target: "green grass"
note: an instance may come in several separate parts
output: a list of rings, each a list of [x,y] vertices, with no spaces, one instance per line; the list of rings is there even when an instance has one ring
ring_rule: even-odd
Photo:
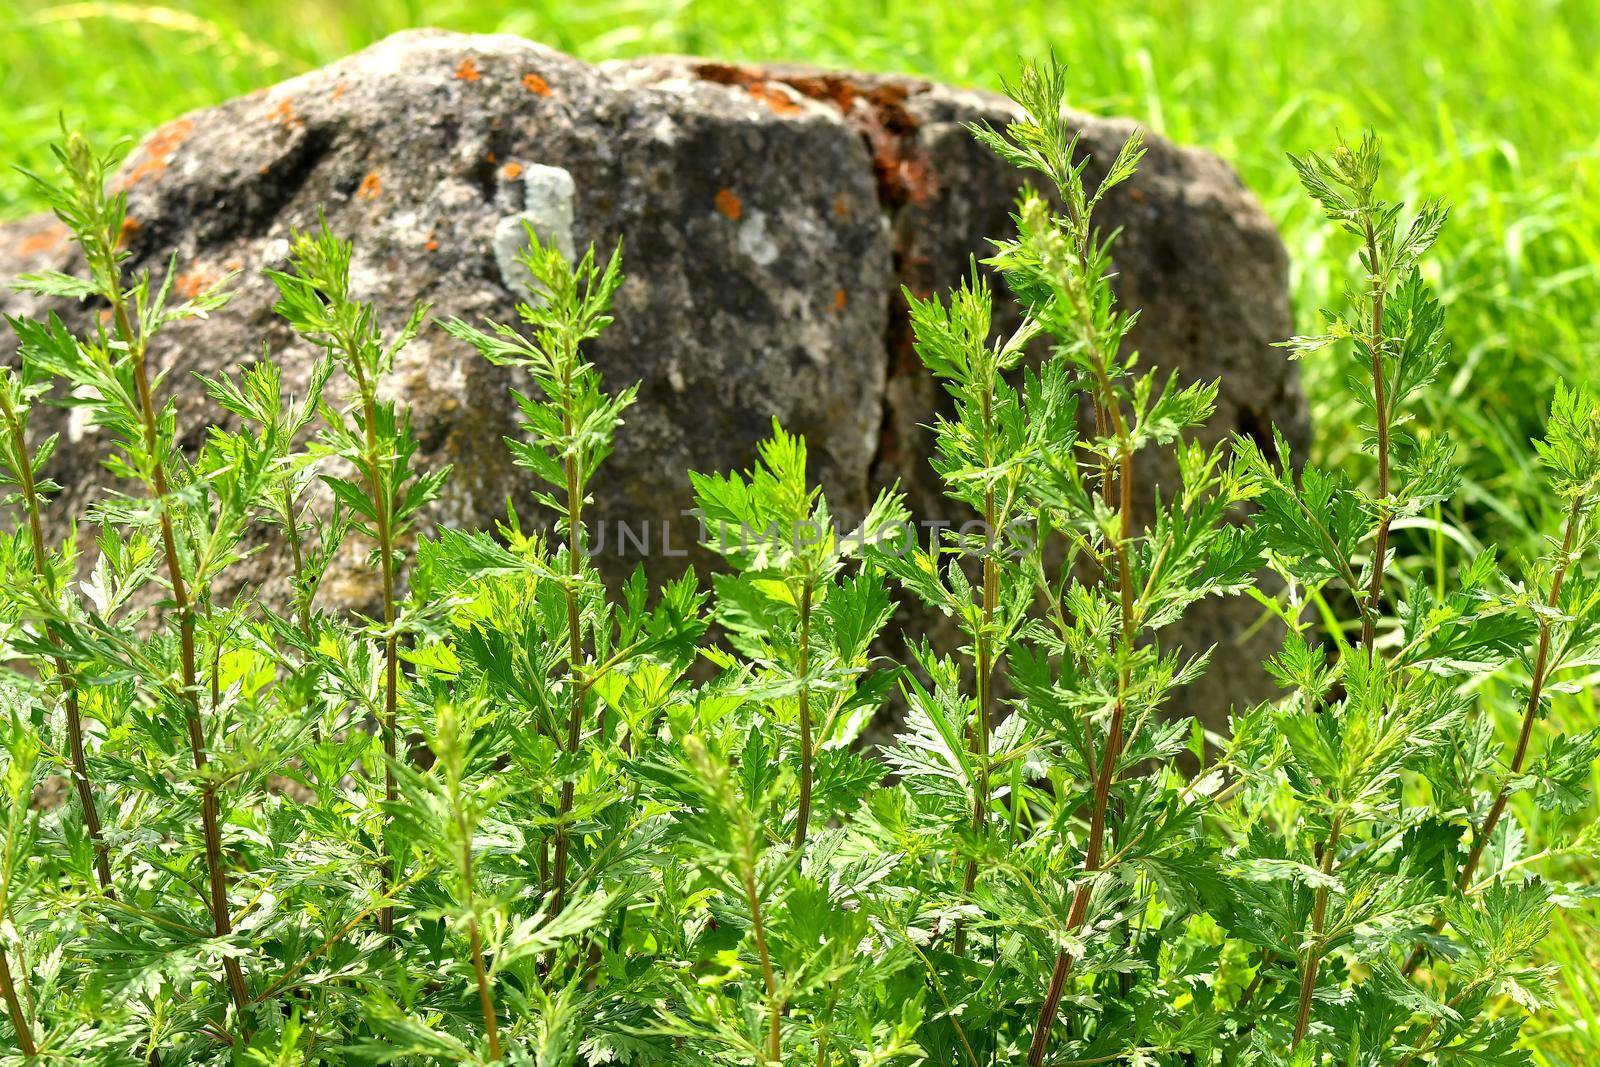
[[[1327,245],[1283,155],[1322,147],[1340,130],[1377,129],[1407,196],[1443,196],[1455,205],[1455,217],[1437,255],[1438,285],[1449,305],[1455,368],[1434,413],[1462,447],[1470,481],[1462,510],[1407,532],[1405,565],[1426,574],[1438,537],[1524,555],[1540,542],[1521,518],[1540,509],[1530,436],[1537,431],[1555,379],[1593,379],[1600,333],[1600,63],[1600,13],[1591,0],[1345,0],[1339,3],[1129,0],[1115,6],[1074,0],[795,0],[780,4],[633,0],[329,0],[288,17],[282,0],[176,0],[166,7],[105,3],[41,5],[0,15],[0,140],[7,158],[38,165],[60,114],[102,138],[138,134],[170,116],[297,73],[408,25],[518,33],[592,59],[679,50],[742,60],[783,59],[917,73],[955,82],[994,86],[1024,58],[1053,49],[1070,63],[1079,107],[1133,116],[1167,137],[1212,148],[1233,162],[1282,228],[1292,256],[1300,327],[1316,327],[1315,309],[1343,299],[1328,280],[1348,274],[1348,247]],[[1551,1065],[1600,1062],[1600,988],[1587,975],[1599,951],[1589,929],[1574,927],[1551,941],[1551,958],[1569,964],[1563,1000],[1535,1051]],[[1306,367],[1319,433],[1316,459],[1361,474],[1369,461],[1341,388],[1318,366]],[[20,179],[0,176],[0,216],[32,209]],[[1595,721],[1592,703],[1575,700],[1561,711],[1567,725]]]

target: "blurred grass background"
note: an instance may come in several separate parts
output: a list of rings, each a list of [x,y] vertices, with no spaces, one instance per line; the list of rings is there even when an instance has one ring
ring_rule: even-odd
[[[1455,549],[1494,545],[1514,560],[1541,549],[1540,528],[1552,528],[1532,447],[1556,379],[1593,380],[1600,314],[1600,0],[1271,0],[1123,0],[1115,6],[1078,0],[792,0],[775,5],[689,0],[331,0],[297,6],[277,0],[171,0],[167,4],[11,1],[0,13],[0,142],[7,160],[40,165],[60,115],[104,141],[142,133],[165,119],[319,65],[398,29],[425,25],[520,34],[593,60],[673,50],[748,61],[782,59],[920,74],[953,82],[996,87],[1020,62],[1053,49],[1070,63],[1077,107],[1135,117],[1160,134],[1215,150],[1233,162],[1279,224],[1291,252],[1299,327],[1315,329],[1318,309],[1340,304],[1352,249],[1326,231],[1299,191],[1283,154],[1324,148],[1337,132],[1373,127],[1385,140],[1390,190],[1408,198],[1444,196],[1456,212],[1431,269],[1450,309],[1454,372],[1437,394],[1433,421],[1458,441],[1469,479],[1457,509],[1408,524],[1401,570],[1443,579]],[[1531,1027],[1530,1045],[1541,1062],[1564,1067],[1600,1063],[1600,947],[1589,917],[1571,920],[1547,944],[1551,960],[1563,965],[1563,1004]],[[1318,431],[1315,461],[1364,476],[1371,466],[1342,383],[1314,363],[1305,368]],[[1558,726],[1577,729],[1600,721],[1592,696],[1578,695],[1556,705]],[[0,218],[33,209],[21,179],[0,174]],[[1511,730],[1516,718],[1509,681],[1486,695]],[[1588,879],[1587,864],[1568,856],[1558,873]]]

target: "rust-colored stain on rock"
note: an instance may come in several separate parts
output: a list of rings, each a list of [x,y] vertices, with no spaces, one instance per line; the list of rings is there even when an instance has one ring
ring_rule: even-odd
[[[148,179],[155,179],[168,169],[168,163],[165,159],[149,158],[141,161],[130,170],[122,183],[123,187],[130,187]]]
[[[372,200],[381,195],[382,189],[381,179],[377,171],[370,171],[364,176],[355,196],[364,200]]]
[[[721,188],[714,197],[714,206],[716,210],[730,220],[736,221],[741,217],[742,209],[742,203],[739,197],[728,188]]]
[[[68,230],[60,224],[53,224],[44,230],[24,237],[17,243],[17,250],[20,256],[29,257],[58,250],[64,248],[67,242]]]
[[[188,300],[192,300],[199,296],[214,284],[217,276],[208,271],[199,268],[179,274],[173,286],[179,294]]]
[[[194,129],[193,121],[187,118],[180,118],[161,127],[146,138],[140,146],[141,157],[123,179],[122,187],[130,187],[147,178],[156,178],[167,170],[172,156],[188,138]]]
[[[471,83],[475,83],[481,80],[481,75],[475,57],[469,56],[460,61],[454,73],[455,79]]]
[[[781,116],[789,116],[801,113],[803,109],[788,93],[764,81],[758,81],[748,87],[749,95],[766,105],[771,111]]]
[[[165,159],[170,157],[190,136],[194,128],[193,120],[186,118],[179,118],[161,127],[145,139],[143,147],[147,154]]]
[[[521,80],[523,86],[526,90],[542,97],[549,97],[553,91],[545,78],[535,72],[526,72]]]
[[[764,104],[776,114],[783,116],[794,115],[804,111],[782,82],[775,82],[764,77],[760,72],[746,68],[723,64],[707,63],[696,67],[696,73],[704,80],[719,84],[743,88],[750,97]]]
[[[903,84],[859,85],[847,75],[826,74],[771,77],[757,69],[718,63],[704,63],[694,66],[696,76],[711,83],[739,88],[763,100],[776,93],[792,104],[789,97],[772,89],[769,82],[776,82],[806,98],[832,106],[863,135],[869,147],[882,201],[893,206],[929,203],[937,192],[937,182],[916,140],[918,121],[907,106],[911,88]]]
[[[267,112],[265,119],[268,123],[280,125],[287,129],[296,127],[302,124],[294,109],[292,98],[285,96],[272,109]]]

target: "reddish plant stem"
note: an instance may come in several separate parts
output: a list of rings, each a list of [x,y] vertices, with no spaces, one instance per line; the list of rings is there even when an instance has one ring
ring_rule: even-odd
[[[84,825],[93,846],[96,875],[102,892],[114,898],[109,860],[109,853],[88,772],[79,696],[75,680],[63,655],[54,656],[54,665],[64,698],[72,775]],[[48,557],[43,534],[41,507],[22,421],[5,393],[0,392],[0,404],[4,405],[4,417],[11,430],[36,576],[42,585],[48,582]],[[59,650],[61,646],[60,636],[52,626],[46,625],[46,638]]]
[[[481,934],[475,909],[474,868],[471,834],[458,808],[456,815],[457,828],[462,837],[462,865],[470,949],[481,1013],[483,1018],[490,1062],[499,1061],[502,1057],[495,1003],[482,948]]]
[[[583,548],[581,527],[584,491],[579,466],[579,457],[570,453],[564,459],[566,486],[568,541],[568,580],[565,591],[568,627],[569,682],[572,690],[565,749],[568,755],[577,753],[581,744],[586,686],[582,677],[585,661],[578,584],[582,572]],[[570,844],[567,820],[574,802],[575,783],[568,777],[561,786],[552,875],[553,887],[550,915],[558,914],[564,907]],[[563,396],[570,396],[572,357],[564,361]],[[575,431],[572,415],[569,409],[563,413],[564,432],[569,436]]]
[[[1101,869],[1108,803],[1125,741],[1123,735],[1126,706],[1125,695],[1131,683],[1128,656],[1131,652],[1136,623],[1133,585],[1128,550],[1132,534],[1132,442],[1103,357],[1097,355],[1096,368],[1103,409],[1119,445],[1119,531],[1113,550],[1117,566],[1121,620],[1122,665],[1118,677],[1118,697],[1108,729],[1106,745],[1095,781],[1089,838],[1083,866],[1083,878],[1077,885],[1066,925],[1068,933],[1076,933],[1086,920],[1092,896],[1093,875]],[[1074,961],[1070,952],[1063,947],[1058,953],[1036,1024],[1029,1052],[1029,1067],[1041,1067],[1047,1052],[1051,1032]]]
[[[37,1047],[29,1021],[16,991],[6,952],[0,947],[0,993],[5,1001],[10,1021],[17,1039],[20,1051],[26,1056],[34,1056],[37,1052]]]
[[[769,1005],[769,1018],[767,1059],[773,1063],[782,1064],[781,1036],[781,1022],[784,1006],[780,999],[765,932],[765,926],[755,879],[754,862],[747,858],[741,872],[743,885],[752,920],[752,932],[756,943]]]
[[[206,774],[209,761],[196,688],[195,614],[182,569],[168,497],[164,458],[160,454],[156,415],[150,389],[144,346],[136,340],[122,295],[113,293],[113,314],[119,335],[132,352],[135,384],[141,415],[145,448],[151,468],[152,489],[160,508],[159,520],[165,565],[178,618],[182,697],[186,710],[186,723],[193,764],[201,780],[202,824],[214,934],[220,938],[231,936],[233,930],[228,900],[228,883],[222,850],[217,784]],[[241,963],[231,955],[223,958],[226,982],[242,1027],[249,1001]]]
[[[1312,918],[1311,939],[1303,972],[1296,1020],[1291,1047],[1298,1047],[1308,1028],[1323,948],[1322,936],[1325,924],[1328,895],[1327,886],[1319,886],[1315,893]],[[1330,877],[1336,864],[1338,845],[1342,829],[1342,816],[1336,815],[1331,823],[1327,839],[1322,847],[1321,871],[1325,878]]]
[[[1473,843],[1458,880],[1458,890],[1464,894],[1471,888],[1476,871],[1489,842],[1508,805],[1512,780],[1520,774],[1524,766],[1548,677],[1552,628],[1548,614],[1540,614],[1537,643],[1528,697],[1523,716],[1518,741],[1508,772],[1502,778],[1494,800],[1483,822],[1475,834]],[[1558,608],[1565,579],[1570,568],[1572,551],[1582,524],[1585,499],[1581,494],[1575,497],[1567,515],[1560,557],[1553,571],[1551,586],[1544,606],[1552,612]],[[1420,964],[1425,948],[1420,943],[1413,948],[1401,972],[1409,977]],[[1431,925],[1434,934],[1443,929],[1444,919],[1438,916]]]
[[[814,751],[810,703],[810,690],[808,677],[810,666],[810,628],[813,592],[811,580],[808,576],[803,587],[799,608],[800,622],[800,645],[797,665],[801,680],[798,698],[801,759],[798,808],[793,847],[798,853],[805,846],[812,803]]]

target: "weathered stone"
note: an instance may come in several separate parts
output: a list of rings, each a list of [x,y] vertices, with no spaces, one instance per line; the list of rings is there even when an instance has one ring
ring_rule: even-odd
[[[216,413],[186,375],[227,370],[253,358],[267,339],[292,385],[304,381],[311,355],[272,315],[273,288],[256,271],[283,262],[291,229],[313,225],[319,210],[355,244],[355,286],[397,322],[414,299],[430,300],[437,314],[512,322],[520,283],[508,270],[525,222],[563,247],[624,242],[627,280],[617,296],[615,325],[590,351],[611,385],[643,384],[595,493],[606,566],[620,573],[642,558],[659,575],[699,562],[685,471],[745,466],[775,417],[810,440],[815,474],[844,516],[859,515],[879,487],[899,480],[920,517],[948,518],[929,467],[926,425],[941,401],[911,349],[899,286],[934,292],[957,283],[989,236],[1005,233],[1020,177],[972,140],[963,124],[1013,114],[1003,98],[906,79],[787,68],[745,69],[680,57],[592,66],[518,38],[419,31],[399,35],[327,68],[173,122],[148,136],[119,177],[128,190],[130,267],[158,270],[177,252],[180,292],[239,269],[236,300],[212,319],[171,330],[153,353],[180,394],[180,421],[191,445]],[[1154,139],[1142,171],[1106,203],[1103,225],[1123,229],[1115,254],[1123,300],[1144,310],[1134,339],[1146,362],[1222,383],[1212,434],[1264,433],[1270,420],[1303,442],[1308,421],[1294,368],[1268,345],[1289,332],[1285,254],[1269,221],[1229,168],[1214,157]],[[456,464],[436,519],[478,527],[529,501],[527,476],[511,466],[499,438],[515,431],[514,378],[435,330],[407,348],[391,387],[411,404],[425,462]],[[1238,640],[1255,614],[1247,604],[1207,604],[1181,632],[1190,644],[1219,644],[1211,678],[1192,694],[1194,709],[1213,713],[1261,694],[1260,648]],[[0,275],[71,265],[60,227],[38,217],[0,226]],[[82,504],[98,480],[94,443],[73,430],[53,465],[68,508]],[[1084,149],[1103,163],[1131,126],[1083,116]],[[362,606],[373,590],[361,567],[346,562],[324,594]],[[283,567],[271,545],[243,578],[263,581]],[[33,299],[7,294],[0,301],[10,313],[42,310]],[[621,523],[648,536],[648,547],[615,541]],[[94,309],[60,309],[79,322]]]

